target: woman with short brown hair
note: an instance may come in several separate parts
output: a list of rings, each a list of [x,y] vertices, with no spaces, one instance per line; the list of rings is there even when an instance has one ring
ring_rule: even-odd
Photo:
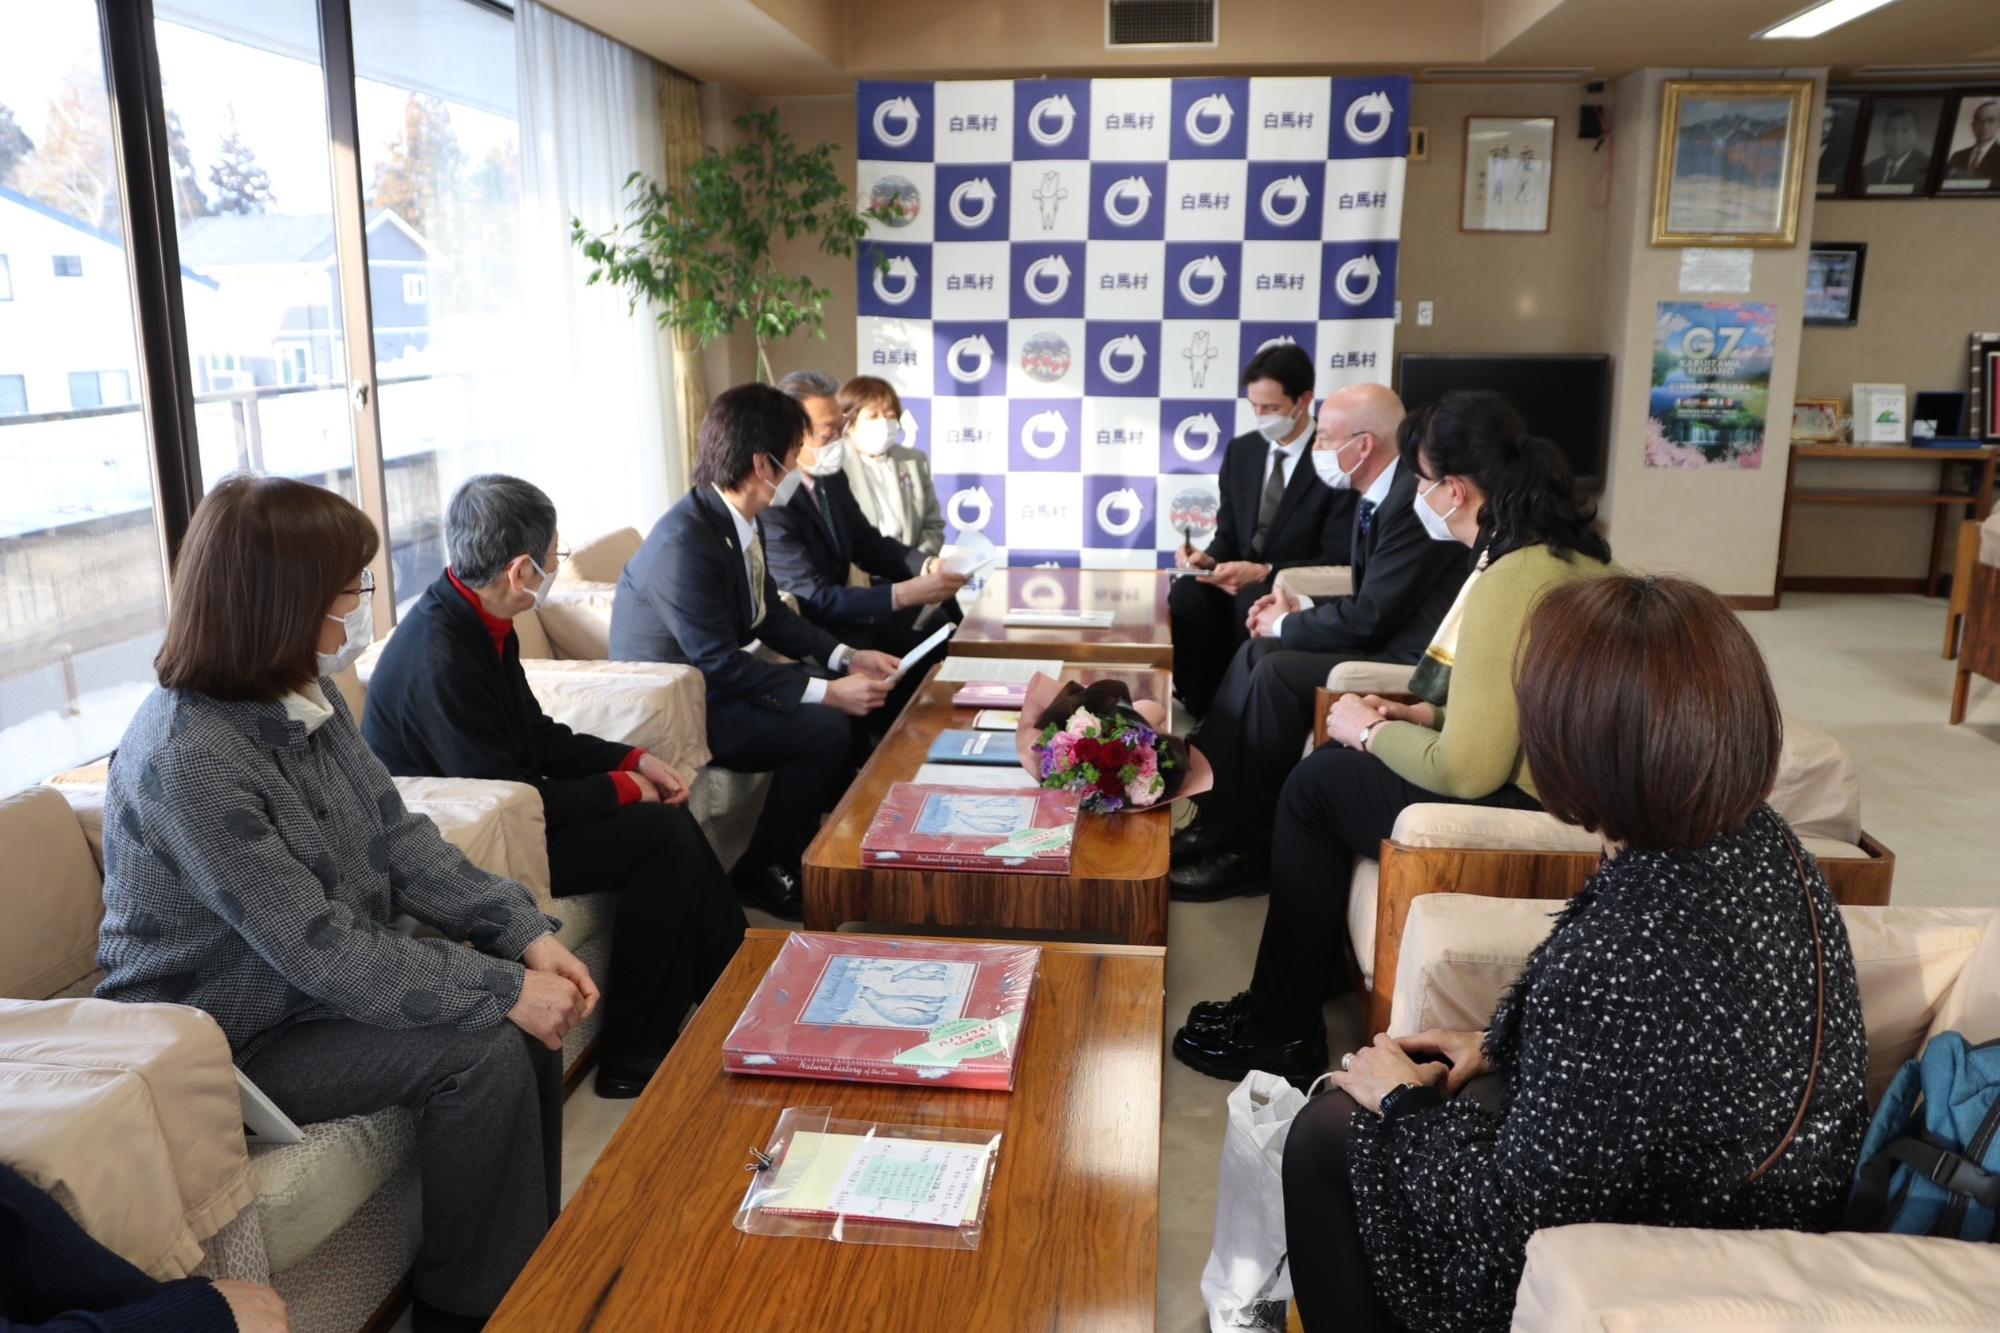
[[[168,633],[156,663],[162,685],[138,709],[111,761],[106,807],[100,998],[195,1005],[216,1018],[245,1073],[294,1119],[309,1124],[401,1106],[416,1112],[424,1220],[414,1279],[417,1329],[468,1328],[492,1311],[559,1207],[563,1035],[595,1005],[597,988],[523,885],[480,871],[403,803],[389,775],[364,743],[332,681],[370,642],[376,533],[368,519],[341,497],[299,481],[242,475],[225,479],[198,507],[175,566]],[[435,928],[438,937],[417,938],[392,927],[399,913]]]
[[[1336,1090],[1308,1105],[1288,1136],[1283,1173],[1291,1272],[1307,1328],[1492,1330],[1508,1326],[1529,1236],[1541,1227],[1590,1222],[1737,1228],[1827,1229],[1836,1221],[1866,1128],[1866,1051],[1854,966],[1841,916],[1814,862],[1765,799],[1776,777],[1783,727],[1764,662],[1744,627],[1716,594],[1683,579],[1610,576],[1553,587],[1533,609],[1516,669],[1520,737],[1546,809],[1603,837],[1606,859],[1531,956],[1485,1032],[1430,1031],[1397,1040],[1382,1035],[1329,1075]]]
[[[842,415],[846,439],[850,442],[843,469],[856,500],[871,524],[881,533],[931,556],[939,555],[944,544],[945,527],[926,454],[909,445],[902,422],[906,411],[896,391],[886,380],[871,376],[855,376],[840,387],[836,400]]]

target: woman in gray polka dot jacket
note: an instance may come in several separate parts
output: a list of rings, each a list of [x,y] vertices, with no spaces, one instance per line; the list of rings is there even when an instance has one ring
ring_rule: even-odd
[[[1564,909],[1483,1033],[1432,1031],[1353,1053],[1291,1129],[1283,1165],[1289,1255],[1301,1314],[1307,1329],[1486,1330],[1508,1327],[1529,1237],[1541,1227],[1587,1222],[1823,1230],[1836,1220],[1866,1127],[1864,1033],[1852,957],[1840,914],[1813,861],[1765,799],[1775,779],[1783,733],[1775,696],[1756,644],[1717,596],[1687,581],[1613,576],[1559,586],[1534,610],[1516,675],[1521,741],[1547,810],[1604,838],[1605,863]]]
[[[339,495],[289,479],[241,476],[225,480],[198,508],[176,563],[168,633],[156,663],[162,685],[139,708],[111,762],[105,830],[105,907],[99,941],[103,999],[196,1005],[218,1020],[243,1070],[293,1119],[309,1124],[401,1105],[417,1111],[424,1231],[413,1280],[418,1329],[471,1327],[492,1310],[549,1225],[560,1200],[561,1037],[595,1005],[598,989],[524,886],[479,870],[404,804],[329,681],[369,643],[375,528]],[[391,926],[399,912],[435,928],[442,937],[416,938]]]

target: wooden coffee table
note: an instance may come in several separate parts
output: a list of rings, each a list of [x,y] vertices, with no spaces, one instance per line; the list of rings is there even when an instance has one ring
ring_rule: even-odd
[[[1160,570],[1097,570],[1012,568],[992,574],[950,644],[950,655],[1010,658],[1058,658],[1068,662],[1137,663],[1171,671],[1173,662],[1167,598],[1171,578]],[[1009,609],[1093,610],[1114,612],[1113,624],[1106,629],[1010,628],[1003,621]]]
[[[1163,949],[1045,944],[1013,1093],[800,1080],[725,1074],[721,1044],[779,948],[786,932],[754,930],[494,1315],[488,1333],[711,1329],[1021,1330],[1026,1329],[1153,1330],[1156,1304],[1164,953]],[[744,1235],[732,1222],[748,1184],[749,1148],[766,1143],[784,1107],[828,1105],[836,1118],[998,1130],[1003,1135],[980,1247],[975,1252]]]
[[[913,779],[939,731],[970,727],[976,710],[951,707],[958,683],[937,681],[935,666],[808,847],[803,860],[804,923],[809,930],[832,930],[850,922],[920,925],[1098,935],[1133,944],[1166,945],[1170,824],[1167,804],[1142,813],[1080,816],[1069,877],[864,866],[859,845],[891,785]],[[1170,678],[1161,670],[1069,666],[1062,679],[1125,679],[1135,696],[1166,703]]]

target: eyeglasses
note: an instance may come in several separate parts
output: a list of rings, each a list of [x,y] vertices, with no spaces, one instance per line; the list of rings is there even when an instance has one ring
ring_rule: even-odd
[[[363,569],[360,574],[355,587],[342,589],[342,595],[364,596],[372,594],[375,589],[375,579],[371,569]]]
[[[1344,449],[1349,442],[1364,435],[1372,434],[1367,431],[1351,432],[1336,444],[1332,435],[1322,431],[1315,434],[1315,447],[1319,449]]]

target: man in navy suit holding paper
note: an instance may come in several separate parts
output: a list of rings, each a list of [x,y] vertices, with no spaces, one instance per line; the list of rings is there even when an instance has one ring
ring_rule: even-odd
[[[919,645],[935,628],[961,618],[955,596],[967,579],[941,569],[939,558],[880,533],[861,510],[843,470],[845,445],[843,421],[830,377],[810,371],[788,374],[777,387],[804,407],[811,425],[798,459],[803,482],[787,503],[769,508],[762,515],[771,572],[778,586],[798,599],[802,616],[851,645],[902,654]],[[877,727],[894,718],[927,669],[920,666],[900,681],[888,705],[870,719]],[[850,571],[856,568],[876,579],[864,587],[850,583]]]
[[[772,772],[773,782],[751,842],[733,874],[739,891],[776,914],[796,918],[801,908],[799,863],[822,818],[838,800],[852,771],[857,747],[852,722],[883,706],[900,659],[885,652],[855,648],[791,611],[782,601],[768,565],[759,516],[791,499],[802,479],[796,463],[810,422],[798,403],[772,387],[753,383],[728,390],[715,400],[703,421],[690,492],[661,518],[619,579],[610,628],[610,650],[615,660],[650,660],[694,665],[708,685],[707,739],[714,764],[736,772]],[[793,661],[774,661],[760,646]]]
[[[1251,607],[1269,591],[1278,571],[1296,565],[1347,565],[1355,499],[1322,484],[1307,459],[1315,429],[1312,407],[1315,378],[1311,358],[1294,343],[1281,343],[1259,351],[1243,370],[1243,389],[1256,415],[1256,430],[1229,441],[1219,470],[1220,496],[1215,534],[1204,552],[1185,544],[1175,553],[1178,565],[1203,571],[1199,577],[1177,579],[1168,595],[1176,691],[1193,714],[1206,715],[1234,652],[1246,637],[1245,626]]]

